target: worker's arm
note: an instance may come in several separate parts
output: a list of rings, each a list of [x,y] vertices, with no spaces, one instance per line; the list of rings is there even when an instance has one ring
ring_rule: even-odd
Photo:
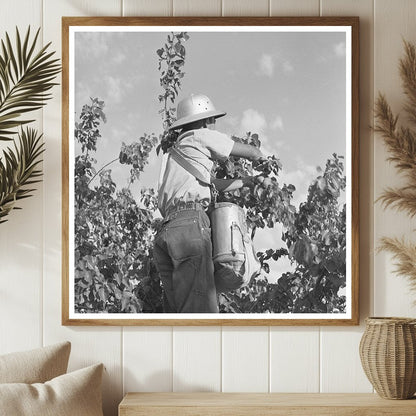
[[[254,186],[256,180],[256,176],[249,176],[235,179],[214,179],[213,183],[218,191],[223,192],[227,192],[239,189],[245,186]],[[234,142],[234,144],[230,154],[231,156],[240,157],[253,161],[258,161],[266,158],[260,150],[254,146],[237,142]]]
[[[252,186],[255,182],[255,177],[251,176],[235,179],[213,179],[213,185],[214,183],[216,189],[221,192],[229,192],[243,187],[244,186]]]
[[[260,150],[260,149],[254,146],[237,142],[235,142],[231,151],[231,156],[240,157],[253,161],[257,161],[266,158],[263,154]]]

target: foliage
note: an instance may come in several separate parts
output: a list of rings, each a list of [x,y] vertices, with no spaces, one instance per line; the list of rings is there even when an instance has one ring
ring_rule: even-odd
[[[91,105],[85,104],[82,109],[80,116],[80,122],[75,122],[75,138],[81,146],[82,153],[90,151],[96,151],[97,140],[101,137],[98,128],[100,121],[106,122],[106,117],[103,111],[104,103],[96,98],[91,100]]]
[[[277,222],[283,223],[284,231],[282,239],[288,246],[275,249],[270,249],[258,254],[266,273],[270,272],[269,261],[276,261],[286,254],[296,266],[294,272],[288,272],[274,279],[267,278],[263,275],[253,280],[248,288],[241,289],[233,294],[221,295],[220,304],[222,312],[322,313],[345,312],[345,297],[339,292],[346,284],[345,246],[346,248],[345,205],[340,210],[338,200],[346,185],[341,158],[334,154],[328,162],[324,173],[316,178],[309,188],[306,202],[302,203],[297,211],[289,203],[294,186],[283,186],[277,199],[273,201],[274,194],[260,206],[269,210],[268,202],[274,207],[275,216],[268,217],[267,225],[271,228]],[[271,181],[277,193],[280,188],[276,181]],[[269,284],[268,279],[277,281]],[[288,194],[283,190],[291,188]]]
[[[129,183],[131,184],[140,177],[140,174],[148,163],[148,159],[151,151],[158,141],[157,137],[154,135],[149,135],[145,134],[135,142],[127,146],[123,141],[120,151],[119,158],[120,163],[130,165],[132,166],[130,173]]]
[[[379,94],[376,104],[375,114],[377,122],[374,131],[380,134],[390,154],[387,160],[393,163],[399,173],[403,174],[408,183],[402,187],[386,188],[379,198],[384,207],[393,207],[406,212],[412,219],[416,214],[416,194],[414,190],[416,182],[416,90],[416,45],[404,40],[405,55],[400,60],[400,74],[402,81],[403,90],[407,98],[404,104],[404,109],[412,128],[402,125],[398,125],[399,117],[394,114],[384,95]],[[381,242],[380,249],[390,251],[397,261],[397,273],[408,278],[412,289],[416,291],[416,270],[414,266],[414,254],[416,250],[416,245],[406,242],[402,239],[384,237]]]
[[[55,52],[47,52],[50,43],[43,47],[35,56],[34,51],[40,30],[39,28],[34,38],[30,43],[30,27],[27,31],[23,43],[22,43],[19,31],[16,27],[16,49],[15,51],[7,33],[5,41],[1,40],[0,65],[0,140],[11,140],[9,136],[17,133],[11,129],[28,123],[34,120],[17,120],[22,114],[36,110],[42,107],[48,99],[53,98],[47,92],[55,85],[52,81],[60,71],[60,66],[57,59],[50,59]]]
[[[29,197],[34,190],[30,186],[39,182],[42,174],[39,165],[41,162],[40,156],[44,149],[41,141],[42,135],[40,135],[33,129],[28,128],[18,133],[19,146],[15,146],[14,150],[9,148],[3,152],[5,162],[0,164],[0,223],[5,222],[3,218],[7,216],[12,209],[19,209],[15,205],[16,201],[22,199]]]
[[[250,228],[265,227],[273,228],[275,223],[279,222],[287,226],[293,221],[293,215],[295,211],[295,207],[290,204],[292,194],[295,189],[293,185],[284,185],[280,187],[277,178],[282,166],[280,160],[274,156],[270,156],[266,160],[258,162],[250,162],[245,159],[231,157],[225,161],[217,162],[214,172],[216,177],[230,179],[251,175],[258,175],[257,179],[257,183],[253,189],[249,187],[244,187],[232,192],[226,192],[218,198],[218,202],[231,202],[247,209],[247,221]],[[259,148],[261,144],[257,134],[248,133],[246,137],[242,138],[233,136],[233,140],[246,144],[252,145]]]
[[[157,54],[159,58],[158,68],[161,74],[160,80],[160,84],[164,92],[158,96],[159,101],[164,105],[160,111],[163,122],[163,128],[164,132],[157,150],[158,154],[161,148],[164,154],[174,142],[179,134],[168,129],[176,119],[175,114],[176,110],[173,105],[181,87],[181,81],[185,74],[183,70],[185,62],[186,50],[183,43],[189,40],[189,36],[186,32],[172,33],[167,37],[167,41],[162,48],[157,50]]]
[[[5,40],[1,40],[0,61],[0,141],[13,141],[11,136],[18,135],[19,146],[14,142],[14,148],[7,147],[3,152],[3,159],[0,159],[0,223],[6,222],[6,217],[13,209],[17,209],[16,201],[31,196],[34,189],[30,187],[40,181],[41,173],[40,165],[43,150],[42,136],[35,130],[29,128],[19,131],[15,129],[33,121],[22,118],[23,114],[39,109],[52,97],[48,92],[56,84],[52,82],[61,69],[57,59],[50,59],[55,52],[48,52],[49,43],[36,54],[35,49],[40,29],[36,33],[34,39],[30,40],[30,26],[22,43],[18,28],[16,28],[16,44],[13,48],[9,35],[5,33]]]
[[[149,277],[155,275],[154,266],[151,261],[151,252],[153,233],[153,213],[157,204],[154,191],[141,189],[140,203],[136,202],[130,190],[126,188],[117,191],[109,169],[96,170],[96,161],[92,156],[101,137],[99,130],[100,123],[107,121],[103,110],[104,102],[94,98],[89,105],[84,105],[75,130],[75,137],[80,145],[81,153],[75,157],[75,303],[77,312],[109,312],[133,313],[161,311],[161,289],[159,284]],[[131,174],[129,184],[138,179],[146,166],[148,157],[157,142],[154,136],[144,135],[131,145],[122,144],[118,160],[123,164],[131,166]],[[98,174],[100,184],[91,188],[91,181]]]

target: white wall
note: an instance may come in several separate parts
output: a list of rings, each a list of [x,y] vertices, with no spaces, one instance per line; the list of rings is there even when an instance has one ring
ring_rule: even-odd
[[[107,372],[104,382],[105,416],[115,415],[118,402],[126,391],[184,391],[188,390],[263,392],[366,392],[373,391],[362,371],[358,354],[358,345],[364,327],[251,327],[172,327],[62,327],[60,323],[61,311],[61,169],[61,96],[59,88],[54,89],[55,98],[38,115],[38,126],[44,133],[46,148],[44,163],[44,182],[34,196],[20,204],[24,210],[12,212],[8,222],[0,226],[0,353],[33,348],[63,340],[72,341],[71,370],[99,361],[105,364]],[[41,26],[44,42],[53,41],[52,48],[61,53],[60,16],[205,15],[225,16],[240,15],[280,16],[299,15],[359,15],[361,20],[361,67],[360,208],[361,223],[360,250],[361,284],[361,321],[371,315],[416,315],[406,282],[392,274],[392,262],[389,254],[374,254],[375,243],[381,235],[410,235],[413,228],[405,216],[392,211],[384,212],[373,202],[383,187],[399,183],[399,179],[393,168],[385,163],[386,153],[379,138],[374,138],[369,126],[373,124],[373,102],[378,91],[385,92],[394,110],[399,110],[403,98],[397,71],[398,60],[402,53],[402,37],[416,43],[416,2],[412,0],[125,0],[0,0],[0,22],[1,38],[6,30],[12,34],[16,25],[22,30],[29,24],[34,28]]]

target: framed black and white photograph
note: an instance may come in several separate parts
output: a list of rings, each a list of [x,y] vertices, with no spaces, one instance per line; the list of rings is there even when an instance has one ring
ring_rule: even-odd
[[[93,18],[63,17],[63,106],[62,203],[63,212],[62,317],[63,325],[353,325],[359,323],[358,130],[359,117],[358,78],[359,66],[358,17],[228,18]]]

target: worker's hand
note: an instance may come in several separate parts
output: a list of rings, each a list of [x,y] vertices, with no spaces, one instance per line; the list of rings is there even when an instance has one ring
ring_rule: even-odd
[[[260,149],[253,146],[251,160],[255,162],[261,162],[267,160],[267,158],[262,152]]]
[[[256,175],[255,178],[255,182],[257,185],[261,185],[261,187],[267,188],[268,186],[272,184],[272,182],[271,178],[266,177],[263,175]]]
[[[253,168],[259,171],[264,171],[264,168],[267,167],[270,161],[270,159],[266,156],[262,154],[255,160],[254,159],[252,164]]]
[[[243,183],[243,186],[250,187],[248,188],[252,188],[256,185],[257,181],[257,176],[248,176],[241,178],[241,179]]]

